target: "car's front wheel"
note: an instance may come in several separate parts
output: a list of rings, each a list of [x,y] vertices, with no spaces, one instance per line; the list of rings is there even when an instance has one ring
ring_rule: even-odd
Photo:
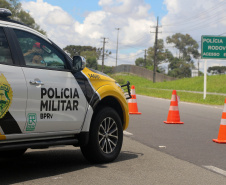
[[[110,162],[116,159],[120,152],[122,146],[123,138],[123,132],[121,120],[117,112],[113,109],[109,107],[105,107],[98,112],[91,124],[90,132],[89,141],[87,146],[81,147],[81,150],[84,156],[88,161],[96,163],[105,163]]]

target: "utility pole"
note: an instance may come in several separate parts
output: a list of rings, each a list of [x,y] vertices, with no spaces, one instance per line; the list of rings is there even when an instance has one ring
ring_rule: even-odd
[[[144,65],[145,68],[147,64],[146,60],[147,61],[146,59],[147,55],[146,54],[147,50],[145,48],[144,52],[145,51],[144,59],[144,63],[145,67]]]
[[[161,33],[159,32],[158,31],[159,26],[158,23],[159,19],[157,16],[157,24],[156,28],[155,26],[156,30],[155,32],[151,32],[151,33],[155,33],[155,43],[154,58],[154,64],[153,79],[153,83],[157,82],[156,81],[156,75],[157,61],[157,53],[158,39],[158,33]]]
[[[108,43],[104,40],[108,39],[104,37],[100,39],[103,39],[102,43],[103,41],[103,48],[102,61],[102,72],[104,72],[104,64],[105,50],[105,43]]]
[[[119,32],[120,28],[116,28],[114,29],[118,30],[117,37],[117,44],[116,57],[116,65],[117,67],[117,63],[118,49],[118,40]]]

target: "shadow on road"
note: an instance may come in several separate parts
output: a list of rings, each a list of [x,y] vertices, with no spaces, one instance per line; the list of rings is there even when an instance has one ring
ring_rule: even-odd
[[[0,185],[6,184],[10,184],[23,182],[40,178],[46,178],[44,177],[54,176],[87,168],[93,167],[93,166],[101,168],[109,168],[109,165],[106,164],[94,165],[91,164],[85,160],[80,150],[62,149],[54,149],[52,150],[34,151],[26,152],[23,156],[19,158],[7,159],[0,159],[1,168],[0,181]],[[119,157],[113,162],[116,163],[122,161],[130,160],[136,158],[144,154],[139,153],[135,153],[126,151],[120,153]]]

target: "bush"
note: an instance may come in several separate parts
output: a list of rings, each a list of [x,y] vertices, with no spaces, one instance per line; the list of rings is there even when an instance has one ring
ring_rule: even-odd
[[[117,75],[111,75],[111,78],[115,79],[117,83],[118,82],[121,86],[122,85],[126,84],[126,80],[121,77]]]

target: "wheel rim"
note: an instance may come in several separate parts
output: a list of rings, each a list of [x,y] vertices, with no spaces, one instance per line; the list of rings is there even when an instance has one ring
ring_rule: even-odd
[[[118,141],[118,128],[116,122],[111,117],[107,117],[102,121],[100,125],[98,134],[99,144],[102,151],[107,154],[112,153],[115,149],[117,145]]]

